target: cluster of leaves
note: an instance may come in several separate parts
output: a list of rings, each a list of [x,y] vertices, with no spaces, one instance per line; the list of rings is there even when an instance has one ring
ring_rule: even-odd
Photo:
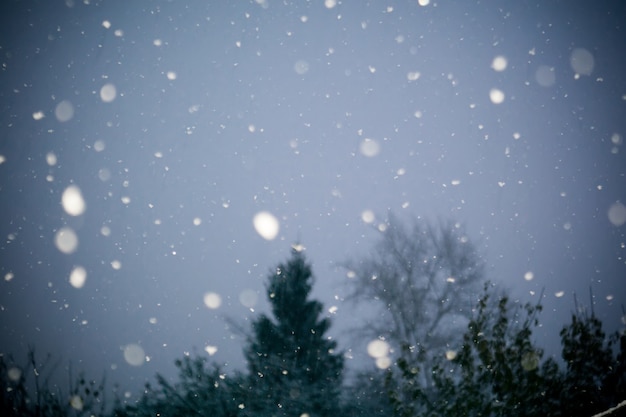
[[[98,383],[94,380],[87,380],[81,373],[75,379],[69,369],[69,391],[65,392],[52,383],[51,379],[58,364],[52,363],[49,355],[42,363],[36,357],[34,349],[30,349],[27,355],[27,360],[24,366],[17,365],[13,358],[0,355],[0,415],[8,417],[61,417],[71,416],[78,417],[85,416],[104,415],[106,404],[104,398],[104,379]]]
[[[402,357],[397,361],[397,370],[393,378],[395,386],[390,385],[390,397],[397,416],[427,415],[432,416],[589,416],[607,409],[626,399],[626,369],[624,360],[626,353],[626,336],[615,334],[607,338],[597,317],[578,312],[572,316],[572,323],[561,330],[563,368],[552,358],[543,359],[543,350],[536,346],[532,338],[532,329],[539,324],[538,317],[542,305],[518,305],[502,294],[496,298],[487,286],[476,308],[476,313],[469,323],[459,350],[446,352],[434,367],[433,386],[425,387],[417,382],[418,370]],[[618,341],[620,345],[617,353],[615,348]]]
[[[562,342],[562,356],[567,366],[562,379],[564,394],[562,401],[563,415],[590,415],[606,409],[626,400],[626,334],[614,333],[607,337],[602,328],[602,322],[592,313],[591,315],[581,314],[573,315],[571,324],[563,328],[560,334]]]

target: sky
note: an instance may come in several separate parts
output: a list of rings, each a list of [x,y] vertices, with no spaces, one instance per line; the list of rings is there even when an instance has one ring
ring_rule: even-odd
[[[388,1],[326,0],[184,1],[8,0],[0,6],[0,349],[21,361],[30,346],[43,358],[48,352],[95,378],[104,373],[136,398],[146,380],[158,373],[175,376],[174,360],[191,351],[231,369],[244,369],[242,336],[227,324],[228,318],[245,326],[268,309],[263,286],[270,269],[287,259],[295,241],[305,246],[317,280],[313,296],[323,302],[334,324],[330,332],[342,349],[356,353],[348,368],[363,366],[366,344],[348,337],[345,330],[361,324],[358,313],[342,299],[346,283],[345,261],[368,256],[390,211],[404,219],[451,220],[463,223],[487,266],[486,278],[508,288],[519,301],[536,301],[543,290],[544,314],[538,336],[550,348],[558,345],[558,332],[574,311],[574,293],[580,304],[592,308],[610,330],[623,328],[626,287],[626,49],[626,4],[612,1]]]

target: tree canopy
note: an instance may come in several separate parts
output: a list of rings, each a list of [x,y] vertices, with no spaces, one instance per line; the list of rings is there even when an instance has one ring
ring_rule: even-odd
[[[358,324],[370,339],[379,337],[388,342],[398,355],[403,355],[403,359],[426,368],[432,363],[432,353],[444,347],[460,335],[469,318],[472,305],[472,294],[478,294],[484,277],[484,266],[476,248],[467,236],[461,224],[451,222],[431,223],[417,218],[407,224],[391,212],[378,240],[369,254],[347,263],[349,282],[347,299],[360,303],[377,306],[379,319],[371,322]],[[422,384],[428,384],[430,372],[421,373]],[[407,345],[411,349],[401,349]]]
[[[422,369],[416,369],[400,358],[397,364],[401,376],[390,392],[396,415],[405,417],[417,415],[440,416],[454,415],[463,416],[590,416],[614,406],[626,399],[626,368],[624,362],[626,351],[626,335],[617,333],[607,336],[602,329],[602,323],[594,316],[579,310],[572,315],[572,322],[561,329],[563,367],[555,358],[544,358],[543,349],[533,340],[532,331],[539,323],[540,303],[521,305],[505,295],[497,295],[490,285],[486,283],[484,292],[477,304],[458,349],[438,352],[433,368],[434,384],[428,389],[414,382]]]
[[[70,389],[64,392],[49,387],[50,360],[38,361],[31,350],[24,366],[17,365],[12,358],[0,355],[0,408],[6,416],[84,416],[151,417],[157,415],[235,417],[305,416],[320,417],[341,415],[365,417],[394,415],[398,417],[431,416],[566,416],[578,417],[623,415],[626,405],[626,332],[606,333],[594,311],[576,307],[570,322],[561,328],[561,358],[547,357],[532,332],[540,324],[541,302],[522,304],[488,282],[468,313],[464,330],[429,348],[428,363],[416,361],[411,343],[401,343],[389,368],[359,372],[348,385],[344,385],[344,356],[337,349],[337,342],[327,335],[332,321],[323,315],[323,305],[310,296],[315,282],[312,269],[303,252],[294,249],[289,259],[269,272],[265,288],[272,314],[260,314],[253,322],[244,347],[247,368],[243,371],[228,372],[204,356],[185,356],[175,362],[179,372],[176,382],[157,374],[155,384],[146,384],[142,398],[130,405],[119,398],[112,413],[105,410],[104,385],[80,375],[77,379],[70,378]],[[432,271],[435,280],[447,275],[452,265],[478,265],[470,261],[475,254],[462,247],[443,251],[453,258],[460,253],[468,260],[461,263],[429,260],[437,264],[438,268],[419,266],[418,271]],[[408,334],[419,335],[422,330],[410,328],[429,324],[425,317],[411,323],[411,316],[398,316]],[[456,246],[466,242],[440,236],[429,243]],[[480,270],[471,268],[457,271],[453,276],[473,275]],[[398,280],[395,284],[404,285],[404,281],[391,273],[390,277]],[[421,378],[426,371],[430,378]]]
[[[338,409],[343,367],[343,356],[337,350],[337,343],[326,336],[331,324],[330,319],[321,317],[323,306],[319,301],[309,299],[314,280],[311,269],[302,252],[294,249],[287,263],[282,263],[269,275],[266,290],[271,305],[274,320],[263,314],[254,322],[245,352],[248,367],[250,390],[255,393],[250,402],[251,410],[257,415],[300,415],[305,413],[311,416],[334,416]]]

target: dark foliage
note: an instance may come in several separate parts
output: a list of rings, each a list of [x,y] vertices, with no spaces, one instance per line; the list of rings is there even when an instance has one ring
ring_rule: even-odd
[[[553,358],[543,359],[543,350],[533,343],[532,329],[539,324],[538,315],[541,310],[541,304],[520,306],[505,296],[495,297],[487,285],[464,335],[461,348],[442,353],[434,366],[434,385],[426,389],[415,381],[420,371],[401,357],[397,362],[397,385],[390,385],[390,395],[396,415],[405,417],[418,415],[439,416],[589,416],[615,406],[626,398],[624,391],[626,376],[624,361],[626,337],[615,334],[607,338],[597,317],[580,313],[573,315],[572,322],[561,331],[564,369]],[[615,344],[619,340],[621,349],[616,353]]]
[[[52,363],[50,355],[43,361],[38,360],[32,348],[27,355],[27,359],[24,365],[19,365],[10,357],[0,356],[0,415],[4,417],[66,417],[100,416],[105,415],[104,379],[99,383],[94,380],[87,380],[81,373],[76,377],[72,376],[71,367],[69,373],[69,391],[64,391],[52,382],[56,372],[58,363]]]
[[[546,358],[533,337],[533,329],[539,325],[540,304],[520,304],[486,284],[461,337],[429,353],[432,360],[425,367],[415,360],[415,345],[404,344],[395,352],[397,359],[390,369],[360,372],[347,387],[343,387],[343,357],[327,334],[332,322],[322,316],[322,303],[309,299],[314,282],[312,271],[303,253],[294,250],[289,260],[269,274],[266,288],[273,316],[260,315],[253,323],[244,352],[248,366],[247,373],[228,374],[205,358],[185,356],[176,362],[179,374],[175,383],[158,374],[155,386],[147,384],[140,400],[132,405],[125,404],[118,398],[112,415],[120,417],[187,416],[243,417],[296,416],[324,417],[340,415],[365,417],[394,415],[404,417],[427,416],[556,416],[579,417],[624,415],[626,407],[626,333],[607,334],[595,314],[576,309],[569,324],[561,329],[562,363],[553,358]],[[19,366],[12,358],[0,355],[0,416],[19,417],[105,416],[104,383],[70,375],[69,391],[63,392],[50,382],[58,366],[49,359],[40,362],[31,349],[24,364]],[[430,373],[429,378],[421,378],[425,368]]]
[[[352,379],[350,383],[344,387],[343,396],[344,400],[343,415],[353,417],[387,417],[393,415],[393,405],[390,399],[386,373],[377,369],[366,370],[358,372]]]
[[[573,314],[571,324],[561,330],[562,354],[566,368],[563,380],[563,392],[561,399],[563,415],[574,416],[589,416],[607,409],[626,399],[626,335],[614,334],[608,337],[603,330],[601,321],[593,313],[578,312]],[[614,355],[615,348],[619,349],[618,354]]]
[[[217,417],[232,417],[237,416],[243,406],[243,399],[244,389],[242,385],[244,377],[237,373],[231,377],[227,375],[216,365],[209,366],[205,358],[186,356],[182,359],[175,362],[179,372],[179,381],[173,384],[169,382],[161,375],[157,375],[157,386],[146,385],[144,393],[139,401],[135,405],[122,406],[119,402],[113,415],[120,417],[145,417],[162,415],[163,416],[202,416],[209,415]]]
[[[327,318],[321,318],[322,303],[308,298],[313,286],[313,275],[303,253],[294,249],[288,263],[279,265],[268,277],[267,294],[275,321],[262,314],[253,324],[252,332],[244,352],[248,362],[250,398],[250,410],[254,416],[300,415],[306,413],[311,416],[332,416],[338,413],[343,366],[343,356],[336,351],[337,343],[326,336],[332,322]]]
[[[264,314],[254,321],[244,353],[248,362],[248,374],[225,375],[218,366],[207,367],[206,359],[185,357],[175,363],[179,370],[178,382],[173,384],[157,374],[157,387],[147,385],[143,396],[136,404],[124,406],[119,402],[114,414],[119,417],[178,416],[208,416],[220,417],[243,416],[298,416],[306,414],[312,417],[339,415],[343,362],[343,357],[336,349],[336,342],[329,339],[326,334],[332,324],[328,318],[321,318],[322,304],[308,298],[313,286],[312,272],[302,253],[294,250],[288,262],[280,265],[269,275],[266,290],[272,307],[273,319]]]

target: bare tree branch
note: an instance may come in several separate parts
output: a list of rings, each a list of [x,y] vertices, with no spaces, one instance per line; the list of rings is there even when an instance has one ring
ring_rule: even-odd
[[[384,337],[398,353],[402,345],[409,345],[415,351],[420,362],[427,363],[427,358],[438,353],[457,338],[451,325],[456,320],[469,319],[474,297],[468,297],[468,293],[478,294],[480,282],[484,275],[484,265],[475,247],[466,236],[464,230],[458,223],[444,222],[433,224],[415,219],[407,225],[391,213],[379,241],[368,255],[360,260],[345,263],[353,278],[349,282],[346,299],[356,304],[378,305],[380,321],[368,325],[365,334]]]

